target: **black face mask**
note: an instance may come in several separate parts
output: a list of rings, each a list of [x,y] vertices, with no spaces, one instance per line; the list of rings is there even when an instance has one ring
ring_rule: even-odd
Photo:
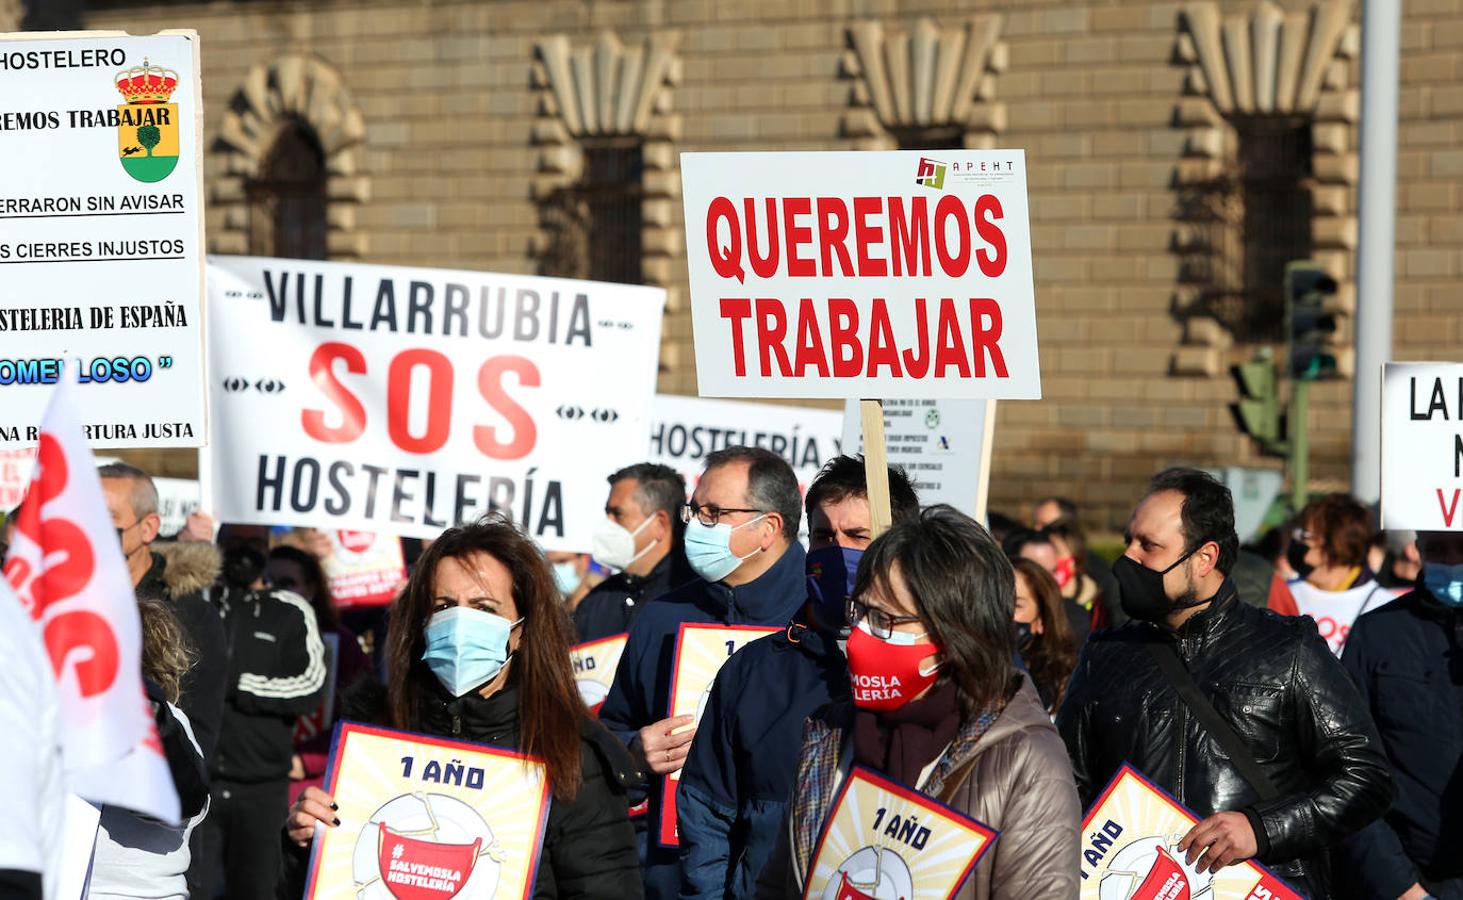
[[[1034,636],[1032,629],[1032,623],[1020,622],[1015,622],[1014,625],[1018,650],[1024,650],[1032,643]]]
[[[1300,579],[1306,579],[1314,571],[1315,567],[1307,563],[1305,558],[1309,550],[1308,544],[1298,541],[1292,541],[1288,547],[1286,556],[1287,562]]]
[[[1163,583],[1164,576],[1190,558],[1198,547],[1184,555],[1164,570],[1154,570],[1140,564],[1125,556],[1119,557],[1114,563],[1112,569],[1119,586],[1121,607],[1131,618],[1161,624],[1171,612],[1197,605],[1204,602],[1191,597],[1172,600],[1167,596]]]

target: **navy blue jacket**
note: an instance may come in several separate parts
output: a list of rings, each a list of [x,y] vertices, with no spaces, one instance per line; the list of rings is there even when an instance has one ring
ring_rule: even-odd
[[[1392,807],[1384,817],[1348,839],[1338,858],[1347,869],[1336,884],[1353,886],[1363,897],[1396,897],[1412,886],[1463,878],[1463,718],[1463,611],[1445,606],[1421,588],[1358,618],[1350,632],[1341,661],[1357,684],[1375,720],[1391,767],[1396,792]]]
[[[770,569],[753,582],[736,588],[697,579],[644,606],[634,622],[613,683],[599,714],[601,722],[624,741],[641,764],[646,766],[638,733],[641,728],[667,718],[675,643],[680,626],[685,623],[732,625],[785,626],[806,601],[805,551],[795,541]],[[651,900],[676,896],[680,882],[677,850],[660,847],[655,836],[659,819],[662,779],[652,778],[649,794],[649,837],[644,857],[646,897]]]
[[[595,587],[580,601],[572,616],[579,642],[591,642],[627,632],[642,608],[680,585],[697,578],[685,561],[679,544],[645,576],[641,577],[625,572],[616,573]]]
[[[850,695],[846,660],[833,636],[793,622],[788,629],[750,643],[732,656],[719,672],[682,774],[678,795],[678,819],[681,861],[681,898],[733,898],[753,896],[759,873],[773,852],[795,782],[805,719],[819,708]]]

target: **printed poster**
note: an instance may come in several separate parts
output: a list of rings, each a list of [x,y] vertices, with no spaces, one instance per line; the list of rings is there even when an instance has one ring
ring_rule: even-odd
[[[534,757],[486,746],[343,722],[337,731],[324,788],[339,806],[340,826],[317,828],[305,897],[350,900],[488,900],[524,900],[532,896],[550,798],[544,764]]]
[[[330,529],[327,533],[332,553],[320,562],[329,582],[331,593],[340,608],[347,609],[388,605],[393,601],[407,576],[405,562],[400,538],[394,535],[369,532]]]
[[[1380,499],[1383,528],[1425,531],[1463,531],[1463,362],[1441,363],[1388,363],[1383,366]]]
[[[1304,900],[1301,896],[1263,867],[1251,862],[1227,867],[1215,875],[1200,873],[1188,866],[1177,844],[1200,819],[1133,768],[1125,764],[1087,814],[1082,826],[1081,900],[1180,900]]]
[[[668,717],[691,715],[696,718],[690,727],[698,726],[705,709],[716,674],[733,654],[751,641],[782,630],[775,627],[745,626],[728,626],[688,623],[680,626],[674,658]],[[664,777],[659,825],[659,838],[662,846],[675,847],[679,844],[676,829],[676,796],[680,775],[678,770]]]
[[[922,506],[945,503],[983,522],[993,429],[986,418],[993,413],[993,401],[891,399],[882,401],[887,459],[890,465],[900,466],[909,478]],[[863,453],[861,410],[859,400],[847,400],[843,420],[843,446]]]
[[[202,170],[203,132],[198,35],[190,30],[143,36],[109,33],[6,34],[0,47],[0,109],[7,111],[0,133],[0,154],[11,163],[0,174],[0,397],[0,448],[35,447],[42,413],[64,365],[87,442],[91,447],[199,447],[206,438],[204,370]]]
[[[873,900],[878,897],[904,900],[945,900],[954,896],[998,836],[997,831],[927,796],[862,767],[855,767],[838,795],[814,853],[804,894],[805,900]]]
[[[628,639],[628,633],[622,633],[598,640],[579,644],[571,647],[571,655],[577,687],[584,702],[593,713],[597,714],[609,691]]]

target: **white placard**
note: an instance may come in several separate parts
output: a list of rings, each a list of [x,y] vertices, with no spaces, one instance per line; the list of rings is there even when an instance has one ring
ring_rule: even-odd
[[[717,400],[662,394],[656,396],[651,424],[649,461],[673,467],[685,477],[688,492],[693,491],[703,470],[705,457],[711,452],[739,445],[760,447],[781,455],[793,468],[803,494],[826,462],[841,452],[843,419],[840,411],[810,407]]]
[[[984,520],[983,472],[988,472],[987,405],[985,401],[926,400],[884,400],[883,405],[888,463],[902,468],[913,484],[921,506],[944,503],[978,519]],[[862,450],[861,425],[859,401],[847,401],[843,421],[844,445]]]
[[[1040,398],[1040,385],[1023,150],[948,150],[929,155],[914,152],[684,153],[681,160],[698,388],[701,396],[816,398]]]
[[[64,361],[70,377],[82,379],[75,393],[79,416],[91,447],[197,447],[206,439],[202,314],[201,109],[196,32],[169,32],[138,38],[118,33],[10,34],[0,41],[0,153],[8,162],[0,183],[0,448],[34,446],[41,416]]]
[[[1386,363],[1383,370],[1381,482],[1381,512],[1384,528],[1426,531],[1463,531],[1463,363]]]
[[[210,449],[215,519],[248,524],[283,524],[427,537],[496,508],[508,513],[548,550],[587,551],[604,518],[607,474],[644,457],[658,361],[663,290],[635,286],[451,270],[237,257],[210,257],[209,286],[213,420]]]

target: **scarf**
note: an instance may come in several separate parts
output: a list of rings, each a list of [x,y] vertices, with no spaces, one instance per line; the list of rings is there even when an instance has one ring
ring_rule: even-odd
[[[921,772],[935,760],[957,735],[961,722],[958,693],[954,683],[943,679],[931,689],[930,693],[895,710],[879,712],[860,709],[855,712],[853,727],[854,758],[858,764],[881,772],[910,787],[917,787]]]

